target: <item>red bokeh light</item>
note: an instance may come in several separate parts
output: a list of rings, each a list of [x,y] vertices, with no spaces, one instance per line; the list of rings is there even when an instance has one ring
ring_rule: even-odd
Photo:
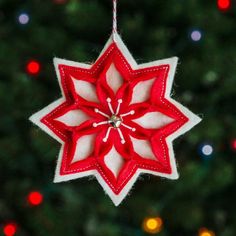
[[[63,4],[67,3],[68,0],[52,0],[55,2],[53,3],[59,4]]]
[[[231,142],[232,148],[235,152],[236,150],[236,139],[232,140],[232,144]]]
[[[6,236],[14,236],[17,230],[17,228],[16,224],[12,223],[8,223],[10,224],[6,224],[3,229],[3,231]]]
[[[217,5],[218,3],[218,7],[219,9],[224,11],[229,9],[231,5],[231,0],[218,0]]]
[[[27,67],[27,72],[30,74],[34,74],[34,75],[39,73],[40,69],[40,67],[41,67],[39,62],[34,60],[32,60],[28,62]]]
[[[31,205],[36,206],[41,204],[43,200],[43,195],[41,193],[37,191],[32,191],[34,192],[30,192],[28,196],[28,201]]]

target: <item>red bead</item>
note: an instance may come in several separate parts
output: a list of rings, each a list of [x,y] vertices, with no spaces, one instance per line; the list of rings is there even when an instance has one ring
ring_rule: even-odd
[[[41,204],[43,200],[43,196],[40,192],[34,191],[35,192],[30,192],[28,196],[28,201],[31,205],[36,206]]]
[[[31,74],[35,75],[39,73],[40,69],[40,65],[38,61],[32,60],[33,61],[29,61],[27,65],[27,71],[30,75]]]
[[[7,236],[14,236],[16,232],[17,228],[15,224],[14,223],[10,223],[6,225],[5,225],[3,229],[4,234]]]

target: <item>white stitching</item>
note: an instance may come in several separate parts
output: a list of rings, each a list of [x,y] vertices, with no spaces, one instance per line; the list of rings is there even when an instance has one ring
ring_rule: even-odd
[[[64,172],[69,173],[73,173],[79,171],[83,171],[87,170],[92,167],[96,166],[100,171],[99,172],[103,177],[105,180],[113,190],[115,192],[119,192],[121,188],[123,188],[124,183],[128,180],[133,173],[134,169],[137,168],[137,164],[134,164],[134,166],[120,186],[115,189],[98,163],[95,163],[95,164],[87,166],[86,168],[78,168],[74,170],[70,171],[64,170]],[[126,67],[130,73],[130,74],[135,75],[137,75],[144,72],[153,72],[157,71],[161,69],[165,69],[165,72],[164,77],[166,77],[167,71],[169,67],[170,66],[160,66],[157,68],[153,69],[149,69],[138,71],[132,71],[128,65],[127,64],[119,50],[118,49],[118,54]],[[94,69],[94,71],[84,69],[74,68],[73,67],[74,71],[82,71],[85,73],[92,74],[96,72],[100,66],[109,55],[115,48],[113,45],[111,48],[106,54],[102,60],[98,63]],[[161,102],[171,109],[171,110],[183,119],[182,114],[177,111],[170,106],[170,105],[165,103],[162,99],[163,96],[164,98],[164,82],[163,80],[162,87],[161,96],[160,98]],[[64,67],[59,68],[61,69],[62,75],[64,79],[62,80],[64,92],[68,94],[69,93],[67,87],[65,83],[65,74]],[[162,135],[160,140],[164,154],[165,163],[167,160],[166,151],[162,139],[165,135]],[[45,123],[46,123],[54,130],[55,130],[60,133],[63,137],[68,138],[56,128],[54,127],[46,120]],[[146,168],[154,170],[158,170],[158,168],[151,167],[147,165],[138,165],[138,168]],[[57,108],[51,113],[50,114],[52,115],[58,111],[58,109],[60,109],[67,104],[65,103],[64,105]],[[68,154],[68,149],[66,149],[64,153],[66,162],[67,164]],[[173,131],[178,129],[182,125],[178,125]]]

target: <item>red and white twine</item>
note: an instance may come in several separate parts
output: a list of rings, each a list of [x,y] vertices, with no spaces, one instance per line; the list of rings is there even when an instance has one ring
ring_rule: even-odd
[[[117,0],[113,0],[113,26],[112,31],[113,39],[115,42],[115,36],[117,32]]]

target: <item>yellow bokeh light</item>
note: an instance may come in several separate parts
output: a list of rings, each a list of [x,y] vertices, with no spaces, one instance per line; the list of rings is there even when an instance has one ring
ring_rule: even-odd
[[[209,230],[205,228],[203,228],[199,230],[199,236],[215,236],[215,233],[214,232]]]
[[[154,218],[154,217],[152,218],[145,218],[143,222],[143,228],[145,232],[152,233],[157,233],[161,231],[163,223],[162,219],[159,217]]]
[[[157,228],[158,226],[158,224],[156,220],[154,219],[148,219],[146,223],[147,228],[150,228],[148,229],[153,230]]]
[[[204,232],[199,235],[201,236],[212,236],[212,234],[208,232]]]

